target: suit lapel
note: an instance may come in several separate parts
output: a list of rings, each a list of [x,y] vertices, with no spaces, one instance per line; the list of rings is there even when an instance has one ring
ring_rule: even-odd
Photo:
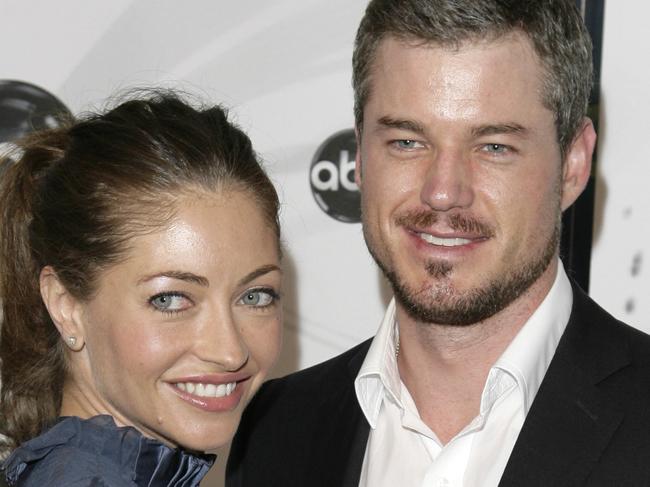
[[[341,487],[358,487],[370,429],[369,425],[359,405],[354,388],[354,382],[366,356],[372,340],[369,340],[360,353],[356,354],[350,361],[348,365],[349,379],[353,393],[354,408],[350,407],[349,409],[354,411],[354,426],[349,447],[347,465],[341,483]]]
[[[348,447],[347,463],[344,470],[340,485],[342,487],[358,487],[369,434],[369,426],[362,413],[351,437],[350,443]]]
[[[578,288],[574,286],[574,303],[569,323],[529,412],[507,465],[499,487],[528,485],[553,486],[573,486],[582,485],[623,419],[623,413],[617,408],[615,399],[602,392],[596,385],[629,363],[629,346],[623,334],[612,323],[612,319],[601,310]]]
[[[369,426],[358,403],[354,387],[354,381],[368,350],[371,341],[367,341],[342,368],[344,374],[330,383],[322,385],[321,403],[313,408],[313,413],[319,415],[314,419],[318,425],[313,434],[319,440],[314,443],[315,451],[311,452],[306,478],[312,479],[309,485],[317,485],[343,487],[357,487],[358,485],[369,432]],[[322,411],[329,411],[323,416]]]

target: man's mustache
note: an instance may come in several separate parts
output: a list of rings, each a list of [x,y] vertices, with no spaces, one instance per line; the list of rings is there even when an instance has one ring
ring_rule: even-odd
[[[462,232],[473,237],[482,237],[489,238],[494,237],[496,232],[492,225],[478,218],[460,213],[453,213],[448,215],[440,212],[432,211],[415,210],[403,213],[396,218],[396,224],[405,227],[413,227],[423,229],[430,227],[441,221],[445,221],[452,230]]]

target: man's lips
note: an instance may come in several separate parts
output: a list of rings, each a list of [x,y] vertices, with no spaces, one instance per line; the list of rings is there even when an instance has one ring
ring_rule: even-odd
[[[422,229],[405,228],[406,234],[409,235],[418,248],[428,253],[435,251],[444,253],[441,255],[454,255],[460,252],[468,251],[487,241],[490,237],[474,234],[470,234],[467,232],[441,232],[425,231]]]
[[[426,242],[434,245],[446,247],[456,247],[469,244],[474,241],[471,239],[456,237],[437,237],[433,235],[426,233],[416,233],[420,238]]]
[[[485,240],[492,238],[495,234],[494,228],[486,222],[473,216],[456,213],[445,215],[437,212],[425,211],[411,211],[403,214],[396,218],[396,224],[412,234],[417,235],[430,244],[448,247],[460,246]]]

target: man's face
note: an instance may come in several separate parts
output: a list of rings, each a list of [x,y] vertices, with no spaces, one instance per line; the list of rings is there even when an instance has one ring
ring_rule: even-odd
[[[472,324],[493,315],[523,294],[533,283],[544,281],[549,288],[554,277],[561,211],[572,203],[581,190],[588,174],[585,162],[575,164],[586,151],[584,143],[569,149],[570,164],[563,166],[552,112],[542,105],[542,69],[530,43],[523,35],[513,34],[492,42],[466,43],[455,49],[403,42],[390,38],[382,41],[372,68],[370,96],[364,110],[364,122],[357,159],[357,182],[361,187],[364,234],[370,251],[391,282],[400,305],[417,321],[456,325]]]

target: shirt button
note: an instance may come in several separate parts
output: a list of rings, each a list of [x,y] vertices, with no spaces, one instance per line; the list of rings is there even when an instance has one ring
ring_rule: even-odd
[[[436,484],[436,487],[450,487],[451,485],[451,484],[448,479],[444,478],[439,478]]]

